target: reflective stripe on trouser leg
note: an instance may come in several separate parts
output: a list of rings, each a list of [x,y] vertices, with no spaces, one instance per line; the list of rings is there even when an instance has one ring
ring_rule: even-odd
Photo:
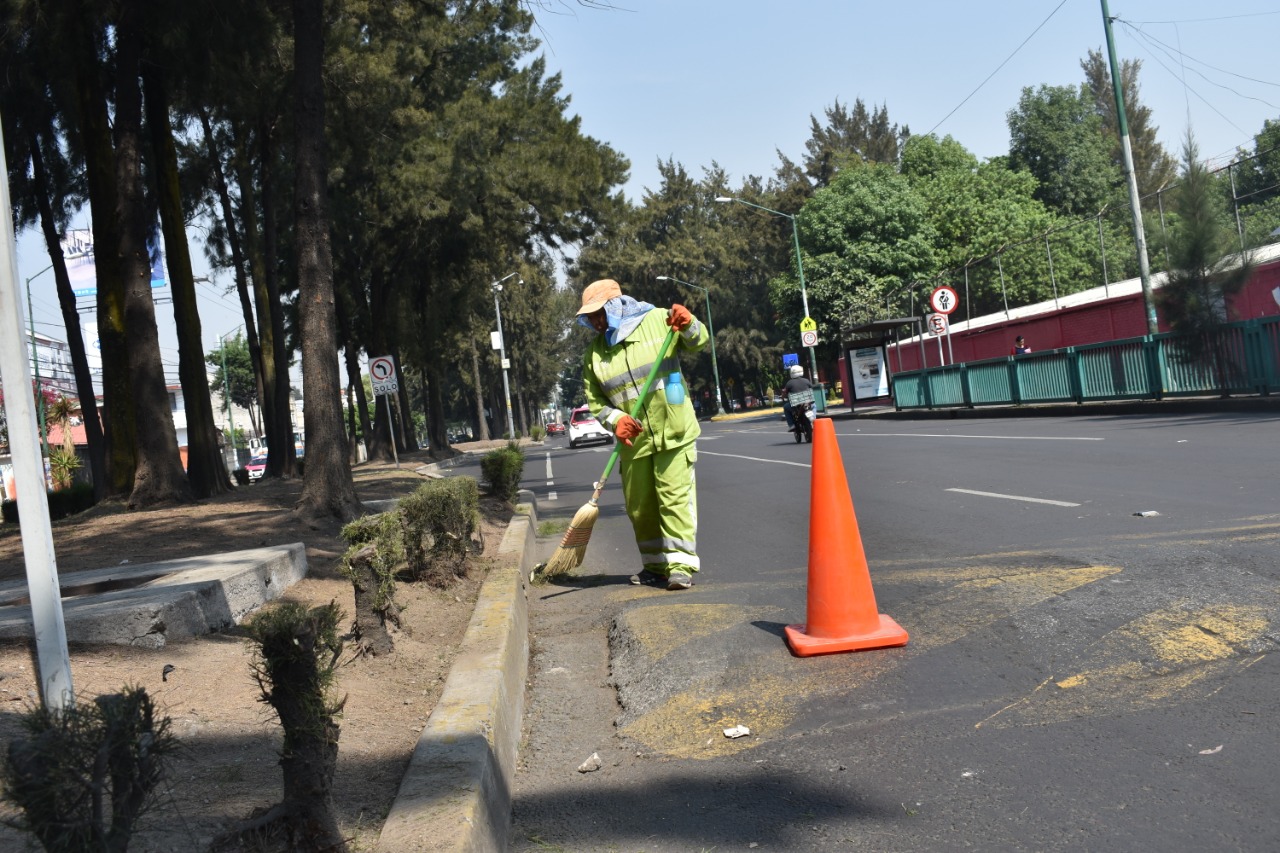
[[[624,497],[643,565],[652,572],[665,575],[673,568],[679,567],[694,573],[701,567],[696,551],[697,518],[695,466],[697,453],[695,444],[632,459],[622,466],[621,475]]]

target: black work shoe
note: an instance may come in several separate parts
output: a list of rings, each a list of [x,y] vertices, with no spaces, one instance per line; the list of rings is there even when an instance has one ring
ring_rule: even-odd
[[[677,569],[671,571],[667,578],[667,590],[682,590],[691,588],[693,584],[693,579],[690,573]]]
[[[666,584],[667,578],[663,576],[645,569],[634,575],[630,576],[629,581],[631,585],[650,585],[654,586]]]

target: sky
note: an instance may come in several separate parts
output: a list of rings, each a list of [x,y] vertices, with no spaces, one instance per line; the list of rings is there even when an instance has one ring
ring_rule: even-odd
[[[631,161],[631,176],[623,191],[634,203],[659,185],[657,162],[673,159],[697,178],[714,163],[728,171],[733,186],[749,175],[771,176],[781,153],[799,162],[814,118],[838,101],[849,106],[860,97],[869,109],[886,106],[890,120],[916,134],[950,135],[982,159],[1008,151],[1007,113],[1016,106],[1023,87],[1080,84],[1085,79],[1080,64],[1090,49],[1106,50],[1100,0],[620,0],[598,0],[611,8],[591,8],[573,0],[539,0],[537,31],[550,73],[560,73],[569,113],[580,117],[583,132],[611,145]],[[1194,132],[1203,159],[1224,166],[1238,147],[1251,147],[1265,120],[1280,118],[1280,68],[1275,61],[1275,42],[1280,30],[1280,0],[1109,0],[1118,58],[1141,60],[1140,98],[1152,111],[1162,144],[1177,157],[1188,127]],[[36,274],[50,263],[37,234],[18,235],[19,288],[32,275],[32,305],[37,331],[66,340],[51,273]],[[198,287],[206,352],[242,323],[236,296],[223,293],[232,281],[224,275]],[[157,305],[166,373],[176,381],[177,357],[171,305]],[[208,275],[196,231],[191,232],[197,275]]]

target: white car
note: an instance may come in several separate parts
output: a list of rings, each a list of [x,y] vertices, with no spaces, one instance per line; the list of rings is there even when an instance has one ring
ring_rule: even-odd
[[[602,441],[607,444],[612,443],[614,439],[612,434],[601,425],[587,407],[583,406],[574,410],[571,415],[568,428],[569,446],[574,449],[583,443],[595,441]]]

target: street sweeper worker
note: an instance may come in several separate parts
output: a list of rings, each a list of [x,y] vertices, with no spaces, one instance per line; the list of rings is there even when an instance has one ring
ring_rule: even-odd
[[[597,419],[619,440],[619,462],[624,500],[641,557],[642,570],[631,578],[632,583],[658,583],[670,590],[689,589],[700,566],[696,548],[696,440],[701,430],[681,372],[677,350],[700,351],[709,341],[708,331],[684,305],[674,304],[668,312],[624,295],[618,282],[604,278],[585,288],[577,320],[598,333],[583,356],[583,378],[587,404]],[[677,331],[675,342],[666,356],[637,419],[629,414],[639,397],[670,327]]]

